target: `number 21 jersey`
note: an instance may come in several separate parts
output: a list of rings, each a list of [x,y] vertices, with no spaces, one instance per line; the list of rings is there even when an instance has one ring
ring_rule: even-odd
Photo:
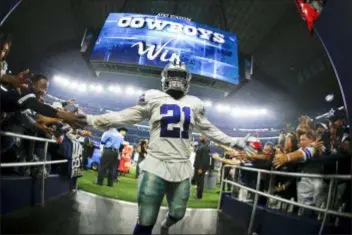
[[[204,108],[203,103],[199,98],[188,95],[176,100],[167,93],[157,90],[149,90],[139,99],[139,105],[144,106],[146,110],[149,121],[150,131],[150,139],[148,149],[147,157],[140,165],[141,169],[155,174],[169,181],[180,181],[192,177],[193,172],[193,168],[190,160],[191,150],[192,133],[195,128],[202,132],[208,130],[210,125],[213,132],[208,135],[210,138],[215,135],[219,137],[219,132],[221,137],[216,139],[220,139],[224,144],[230,145],[231,137],[227,136],[209,123],[204,116]]]

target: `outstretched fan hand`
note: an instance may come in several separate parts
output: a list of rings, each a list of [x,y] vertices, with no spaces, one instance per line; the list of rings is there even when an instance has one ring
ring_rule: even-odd
[[[15,76],[13,75],[6,74],[1,77],[1,80],[4,82],[9,84],[14,87],[19,88],[28,88],[28,84],[30,83],[29,77],[28,79],[29,74],[29,70],[28,69],[24,71]]]

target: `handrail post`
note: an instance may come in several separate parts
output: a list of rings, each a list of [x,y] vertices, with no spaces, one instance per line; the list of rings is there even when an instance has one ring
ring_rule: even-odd
[[[319,232],[319,235],[321,235],[323,232],[325,223],[326,223],[327,216],[331,201],[333,185],[334,179],[331,179],[329,185],[328,195],[327,200],[326,207],[325,209],[323,218]]]
[[[269,183],[268,194],[273,194],[273,190],[275,185],[274,184],[276,183],[276,179],[275,175],[271,174],[270,175]],[[269,200],[266,200],[266,208],[269,208]]]
[[[222,195],[222,191],[224,183],[224,178],[225,166],[227,165],[223,165],[222,168],[221,176],[220,191],[218,203],[217,208],[218,212],[220,209]]]
[[[251,216],[248,228],[248,234],[250,235],[252,232],[254,221],[256,210],[258,202],[259,196],[257,192],[260,190],[260,184],[261,176],[261,172],[258,172],[257,176],[256,189],[254,201],[253,203]]]
[[[269,184],[268,193],[271,194],[272,194],[275,187],[276,179],[275,175],[271,174],[270,175]]]
[[[234,171],[233,177],[232,180],[234,182],[236,182],[235,179],[236,181],[235,177],[237,172],[237,168],[235,167],[231,169],[235,170]],[[229,184],[231,185],[231,192],[234,197],[235,189],[233,184]]]
[[[48,142],[45,142],[44,151],[44,163],[42,167],[42,177],[41,181],[42,179],[41,186],[41,206],[45,207],[45,178],[46,164],[47,156]]]

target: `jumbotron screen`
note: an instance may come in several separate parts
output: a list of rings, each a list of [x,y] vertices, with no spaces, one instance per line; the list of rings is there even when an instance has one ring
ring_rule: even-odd
[[[110,13],[102,29],[94,47],[90,60],[93,61],[101,61],[112,63],[133,64],[135,65],[162,68],[171,61],[178,58],[183,62],[185,62],[190,72],[194,74],[224,81],[233,84],[239,84],[238,54],[237,47],[237,39],[235,35],[209,26],[196,23],[180,17],[173,17],[164,15],[147,15],[124,13]]]

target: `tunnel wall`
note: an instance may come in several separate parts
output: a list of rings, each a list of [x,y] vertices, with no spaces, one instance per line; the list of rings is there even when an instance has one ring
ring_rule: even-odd
[[[351,28],[352,22],[352,13],[351,15],[352,4],[352,0],[328,0],[320,16],[315,24],[315,32],[319,37],[329,57],[334,69],[339,82],[340,88],[344,99],[344,103],[348,116],[349,123],[352,123],[352,80],[352,62],[351,58],[352,50],[352,32]]]
[[[30,206],[38,204],[41,202],[41,180],[34,180],[30,177],[8,176],[10,177],[1,177],[0,183],[1,197],[1,215],[7,214],[20,209]],[[46,179],[45,186],[45,201],[52,199],[69,192],[70,189],[68,181],[65,181],[57,175],[51,175]]]

